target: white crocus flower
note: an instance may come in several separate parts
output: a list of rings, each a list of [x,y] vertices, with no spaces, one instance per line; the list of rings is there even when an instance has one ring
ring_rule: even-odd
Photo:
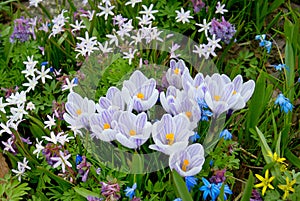
[[[155,144],[150,145],[149,148],[155,150],[159,151],[167,155],[171,155],[171,154],[184,149],[186,148],[189,142],[189,137],[193,135],[194,133],[193,131],[189,129],[189,119],[184,115],[180,114],[173,117],[169,114],[164,114],[161,120],[153,124],[152,133],[152,137],[155,143]]]
[[[156,82],[154,78],[148,79],[141,71],[137,70],[130,76],[129,80],[124,81],[123,84],[122,93],[123,99],[126,103],[128,107],[126,108],[130,111],[133,109],[139,112],[148,110],[149,109],[157,102],[158,96],[159,94],[157,89],[156,88]]]
[[[182,177],[193,176],[199,173],[202,169],[202,165],[204,164],[205,160],[204,154],[204,150],[201,144],[196,143],[189,146],[185,149],[181,151],[176,152],[170,155],[169,162],[169,166],[171,170],[175,169]]]
[[[134,114],[130,112],[123,112],[118,119],[118,124],[117,128],[118,132],[116,135],[116,140],[122,144],[122,145],[131,149],[137,149],[149,139],[151,133],[151,129],[152,127],[151,123],[147,121],[147,117],[146,113],[143,112],[137,115]]]
[[[189,71],[185,64],[183,60],[180,59],[177,63],[173,58],[170,62],[170,67],[167,71],[166,76],[167,82],[168,80],[169,85],[172,85],[179,89],[182,89],[182,77],[183,73],[188,72],[190,72]]]

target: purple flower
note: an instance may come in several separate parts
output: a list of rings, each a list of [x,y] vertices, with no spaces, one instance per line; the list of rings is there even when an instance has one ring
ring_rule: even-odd
[[[231,39],[235,35],[236,31],[235,27],[232,24],[225,20],[225,19],[222,15],[222,21],[220,22],[215,19],[212,19],[211,23],[210,34],[213,35],[215,34],[217,38],[219,38],[227,44],[229,44]]]
[[[78,173],[82,176],[82,180],[84,183],[87,179],[88,175],[91,165],[90,163],[86,161],[86,157],[84,156],[82,156],[81,161],[76,167],[78,171]],[[77,156],[76,158],[76,165],[77,163]]]
[[[256,189],[253,189],[252,191],[252,195],[250,199],[250,201],[263,201],[259,193]]]
[[[30,25],[30,22],[32,22],[28,19],[24,19],[23,15],[22,17],[15,20],[14,23],[14,30],[11,36],[10,37],[10,42],[12,43],[18,40],[21,42],[23,42],[28,41],[30,36],[35,37],[34,33],[34,24],[32,23],[33,25]]]
[[[197,13],[203,8],[205,7],[205,3],[201,0],[191,0],[192,4],[193,4],[194,12]]]
[[[120,193],[120,187],[118,183],[114,183],[108,182],[109,183],[101,182],[100,182],[102,186],[101,190],[101,194],[106,197],[107,197],[107,200],[119,200],[121,197],[119,193]]]
[[[221,169],[223,170],[217,170],[215,171],[213,176],[208,180],[212,183],[213,183],[217,184],[225,181],[226,179],[225,175],[226,169]]]
[[[89,201],[102,201],[103,199],[104,198],[99,198],[91,196],[88,196],[85,198]]]

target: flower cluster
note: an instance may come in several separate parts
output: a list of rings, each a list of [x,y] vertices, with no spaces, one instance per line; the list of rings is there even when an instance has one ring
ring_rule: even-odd
[[[22,16],[21,18],[14,20],[15,26],[14,24],[14,29],[12,34],[10,37],[10,42],[12,43],[19,39],[20,42],[24,42],[29,40],[31,35],[32,36],[34,40],[36,36],[35,35],[34,28],[35,30],[36,22],[37,18],[31,19],[26,19]]]

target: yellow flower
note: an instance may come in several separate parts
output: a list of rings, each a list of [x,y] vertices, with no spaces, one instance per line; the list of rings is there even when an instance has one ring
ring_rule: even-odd
[[[295,192],[294,188],[291,187],[296,183],[296,180],[295,179],[290,182],[289,183],[289,179],[290,178],[286,177],[286,185],[278,185],[279,188],[284,191],[283,199],[286,199],[289,195],[289,191],[294,192]]]
[[[275,151],[274,156],[271,151],[270,153],[269,151],[268,156],[269,156],[273,159],[272,160],[278,163],[281,163],[286,165],[287,164],[283,161],[287,160],[284,158],[280,158]]]
[[[270,189],[274,189],[274,188],[271,184],[271,183],[275,177],[273,175],[270,179],[269,176],[269,170],[266,170],[265,174],[265,178],[257,174],[254,175],[262,182],[260,183],[255,185],[256,189],[257,188],[263,187],[262,192],[263,197],[265,193],[267,188],[269,187]]]

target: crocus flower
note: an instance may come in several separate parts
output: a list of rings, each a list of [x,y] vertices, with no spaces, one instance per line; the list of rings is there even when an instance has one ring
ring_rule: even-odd
[[[212,183],[211,183],[203,177],[202,178],[202,182],[205,184],[198,189],[201,191],[203,191],[203,200],[207,200],[206,199],[208,195],[211,197],[212,201],[215,201],[219,195],[220,194],[220,190],[216,184]]]
[[[130,76],[129,80],[127,80],[123,82],[122,94],[123,99],[126,103],[128,107],[128,111],[131,111],[133,109],[139,112],[148,110],[149,109],[157,102],[158,96],[159,94],[157,89],[156,88],[156,82],[154,78],[148,79],[141,71],[137,70]]]
[[[281,93],[280,93],[275,101],[275,105],[279,105],[281,109],[281,111],[285,111],[283,112],[288,113],[290,111],[292,111],[293,107],[293,106],[288,98],[287,98]]]
[[[88,129],[90,128],[89,121],[89,116],[95,112],[95,104],[92,100],[88,100],[87,97],[83,98],[78,94],[74,92],[71,92],[68,96],[67,98],[68,100],[65,106],[67,113],[64,113],[63,117],[66,122],[70,124],[73,126],[79,126],[77,125],[72,125],[73,123],[78,124]]]
[[[170,62],[170,68],[167,70],[166,77],[169,84],[170,85],[174,86],[179,89],[183,88],[182,87],[182,76],[187,70],[187,72],[189,71],[185,64],[183,60],[180,59],[177,63],[173,58]]]
[[[244,107],[245,107],[246,102],[250,99],[253,94],[255,87],[255,82],[252,80],[246,81],[248,82],[243,83],[243,79],[241,75],[237,75],[232,81],[234,88],[233,94],[238,100],[230,109],[234,110],[233,111],[241,109]],[[225,82],[226,83],[230,83],[231,81],[229,77],[224,74],[223,73],[222,77]]]
[[[237,101],[243,101],[242,99],[238,100],[239,96],[234,96],[234,87],[233,83],[226,83],[223,79],[221,75],[216,73],[211,76],[207,76],[205,77],[205,81],[207,84],[207,91],[205,94],[205,101],[213,113],[214,117],[217,118],[221,114],[228,111],[231,108],[236,105],[237,105]]]
[[[196,143],[189,146],[185,149],[181,151],[174,152],[174,153],[170,155],[169,162],[170,169],[175,169],[181,176],[185,177],[189,176],[193,176],[197,174],[201,171],[202,167],[203,164],[205,160],[204,155],[204,150],[201,144],[197,143]]]
[[[184,115],[180,114],[173,117],[169,114],[164,114],[160,121],[158,121],[153,124],[152,135],[155,144],[149,146],[150,149],[156,150],[165,153],[163,154],[169,155],[175,152],[180,151],[186,148],[187,146],[189,141],[189,137],[193,135],[194,133],[193,131],[189,129],[189,119]]]
[[[161,92],[160,96],[160,100],[163,107],[167,112],[173,115],[181,114],[181,113],[185,115],[189,118],[191,125],[190,123],[190,128],[192,129],[196,128],[199,120],[200,120],[201,116],[201,112],[199,107],[197,103],[194,99],[189,97],[186,91],[181,91],[173,86],[169,86],[167,90],[167,96],[165,96],[164,92]]]
[[[126,194],[125,194],[128,198],[129,196],[130,201],[135,194],[135,190],[137,186],[137,185],[135,182],[132,187],[133,188],[128,187],[124,190]]]
[[[190,192],[192,188],[196,185],[197,185],[197,181],[198,179],[196,177],[192,176],[188,176],[186,177],[185,178],[186,185],[187,187],[189,192]]]
[[[95,137],[103,141],[108,142],[112,141],[116,139],[117,130],[115,129],[117,124],[117,120],[116,115],[117,117],[117,111],[111,108],[106,110],[102,110],[98,115],[98,113],[90,115],[90,125],[92,133],[91,137]]]
[[[147,116],[144,112],[137,115],[134,114],[130,112],[125,112],[121,113],[118,120],[118,124],[117,128],[118,132],[116,135],[116,140],[120,142],[123,146],[133,149],[137,149],[149,139],[151,133],[152,125],[151,123],[147,121]]]
[[[100,112],[100,111],[108,109],[110,107],[117,110],[124,110],[125,108],[125,103],[122,97],[121,91],[117,88],[115,87],[111,87],[107,90],[106,97],[100,97],[99,102],[96,106],[97,111]]]

